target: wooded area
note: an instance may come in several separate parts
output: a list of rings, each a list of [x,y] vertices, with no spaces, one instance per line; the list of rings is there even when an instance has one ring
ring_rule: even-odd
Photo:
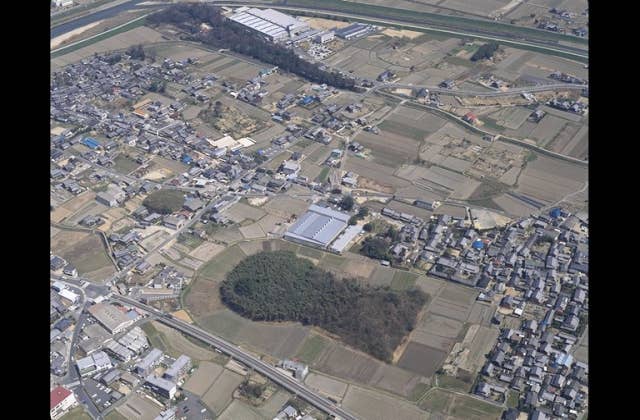
[[[220,292],[223,302],[233,310],[244,316],[257,321],[299,321],[306,325],[315,325],[339,336],[346,343],[384,361],[390,361],[394,350],[400,343],[403,337],[415,327],[417,315],[427,300],[427,294],[416,289],[399,292],[393,291],[387,287],[376,287],[362,286],[355,279],[337,280],[333,274],[316,267],[309,260],[297,257],[289,251],[264,252],[248,257],[237,265],[220,285]]]
[[[191,34],[193,40],[199,41],[217,48],[227,48],[239,53],[250,56],[264,62],[277,66],[283,70],[296,74],[316,83],[324,83],[338,88],[353,89],[356,81],[335,71],[321,70],[318,64],[309,62],[299,57],[293,50],[266,40],[242,26],[232,21],[226,19],[222,16],[218,7],[197,3],[180,3],[167,8],[148,17],[147,22],[153,24],[171,24]],[[203,22],[212,28],[209,30],[201,30]]]

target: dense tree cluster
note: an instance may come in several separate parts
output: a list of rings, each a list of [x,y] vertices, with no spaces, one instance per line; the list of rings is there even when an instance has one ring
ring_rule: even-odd
[[[482,45],[473,55],[470,60],[475,61],[491,58],[498,48],[499,44],[495,42],[489,42],[489,43]]]
[[[193,38],[216,48],[228,48],[236,52],[250,56],[264,62],[269,63],[289,72],[294,73],[316,83],[324,83],[335,87],[347,89],[355,89],[355,80],[336,71],[331,72],[320,68],[318,64],[307,61],[299,57],[293,50],[266,40],[242,26],[223,17],[217,7],[200,3],[181,3],[176,4],[148,17],[147,21],[153,24],[172,24],[192,34]],[[210,30],[202,31],[202,23],[210,26]]]
[[[350,211],[353,207],[355,202],[352,196],[350,195],[345,195],[340,202],[339,205],[342,209],[346,211]]]
[[[247,379],[239,386],[239,391],[244,395],[250,398],[254,398],[256,399],[261,397],[263,393],[266,388],[265,384],[250,383]]]
[[[389,252],[390,245],[384,238],[376,237],[367,237],[363,242],[360,252],[370,258],[384,260],[392,260]]]
[[[146,54],[141,44],[137,44],[139,45],[131,46],[126,52],[126,54],[129,55],[132,59],[139,60],[143,60],[146,58]]]
[[[223,302],[233,310],[244,316],[257,321],[299,321],[306,325],[315,325],[341,337],[344,342],[385,361],[390,361],[394,350],[399,344],[404,336],[414,328],[417,315],[427,299],[427,295],[416,289],[400,292],[393,291],[387,287],[375,287],[362,286],[355,279],[338,280],[330,273],[314,266],[308,259],[297,258],[291,251],[264,252],[248,257],[237,265],[220,285],[220,292]]]
[[[178,190],[166,189],[164,190],[155,191],[145,198],[142,204],[151,211],[161,214],[171,214],[181,209],[185,200],[182,192]]]

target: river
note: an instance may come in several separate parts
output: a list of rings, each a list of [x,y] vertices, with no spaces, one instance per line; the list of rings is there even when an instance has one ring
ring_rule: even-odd
[[[50,30],[50,40],[66,33],[95,22],[113,17],[128,10],[136,10],[146,9],[150,10],[154,8],[162,7],[162,5],[139,6],[139,3],[143,3],[150,0],[131,0],[114,6],[65,23],[55,27]]]

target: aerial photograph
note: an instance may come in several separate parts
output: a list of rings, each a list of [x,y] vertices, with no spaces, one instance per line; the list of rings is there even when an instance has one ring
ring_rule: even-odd
[[[589,409],[589,9],[587,0],[54,0],[50,1],[50,418],[54,420],[356,420],[587,420]]]

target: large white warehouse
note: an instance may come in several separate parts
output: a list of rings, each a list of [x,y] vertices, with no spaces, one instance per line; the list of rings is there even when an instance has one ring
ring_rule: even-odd
[[[291,16],[272,9],[264,9],[242,7],[236,10],[236,13],[230,16],[229,19],[257,32],[272,41],[279,41],[297,35],[310,29],[308,23]]]
[[[328,208],[315,205],[311,205],[306,213],[303,214],[288,230],[284,235],[285,239],[315,247],[326,248],[335,240],[338,235],[344,231],[347,226],[350,215]]]

